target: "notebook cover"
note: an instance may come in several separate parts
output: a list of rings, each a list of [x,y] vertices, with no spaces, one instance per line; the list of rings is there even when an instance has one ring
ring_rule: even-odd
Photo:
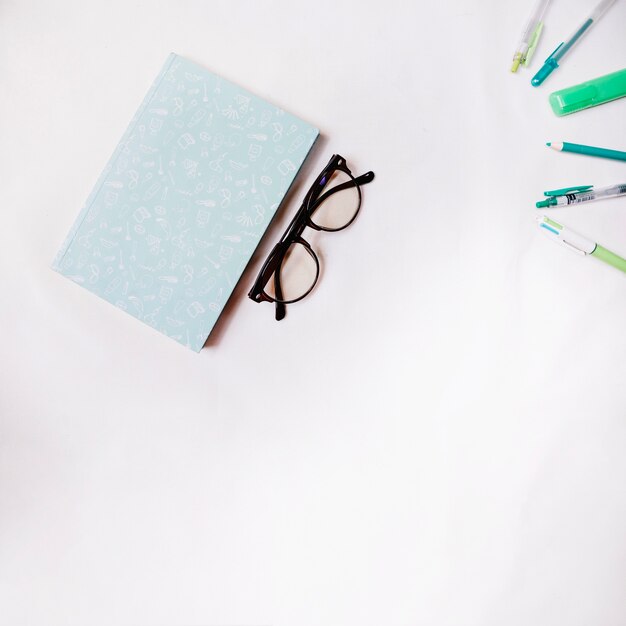
[[[200,351],[260,240],[317,137],[318,129],[181,56],[171,54],[143,101],[101,175],[52,265],[57,271],[111,303],[193,350]]]

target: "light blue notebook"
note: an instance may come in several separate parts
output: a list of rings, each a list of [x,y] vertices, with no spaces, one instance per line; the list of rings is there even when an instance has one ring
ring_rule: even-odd
[[[119,143],[53,263],[53,269],[177,341],[199,352],[260,240],[317,137],[318,129],[180,56],[171,54]]]

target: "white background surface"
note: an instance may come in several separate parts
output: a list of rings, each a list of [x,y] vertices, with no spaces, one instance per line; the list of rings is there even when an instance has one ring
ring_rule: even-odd
[[[434,2],[180,2],[4,0],[0,5],[0,208],[0,324],[0,621],[1,625],[418,625],[626,625],[626,392],[624,382],[626,283],[619,271],[551,244],[536,229],[534,203],[545,189],[580,184],[603,185],[626,181],[626,164],[551,152],[543,142],[557,139],[626,150],[626,99],[560,119],[547,106],[548,92],[626,67],[626,2],[619,1],[540,90],[528,83],[546,56],[592,9],[589,0],[554,0],[532,70],[509,75],[510,60],[531,4],[477,0]],[[48,267],[117,141],[170,51],[183,54],[319,126],[323,135],[203,352],[194,354],[52,271]],[[310,238],[323,258],[324,272],[317,290],[278,324],[269,305],[256,305],[245,296],[263,258],[281,232],[313,177],[334,151],[344,155],[355,173],[375,170],[358,221],[343,233]],[[565,224],[626,255],[626,198],[558,212]]]

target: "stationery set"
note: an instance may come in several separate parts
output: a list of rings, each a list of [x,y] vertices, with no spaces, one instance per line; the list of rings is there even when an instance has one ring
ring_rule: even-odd
[[[144,98],[100,176],[53,263],[54,270],[164,334],[195,351],[201,349],[320,132],[314,126],[179,55],[171,54]],[[359,207],[351,207],[354,217],[360,206],[361,185],[373,179],[373,172],[356,180],[340,156],[327,167],[304,202],[305,221],[301,223],[297,233],[272,261],[272,272],[265,268],[263,278],[276,286],[270,297],[258,280],[255,300],[272,300],[283,310],[288,300],[281,296],[281,282],[292,245],[308,246],[301,235],[305,227],[322,228],[313,221],[324,200],[357,192]],[[330,188],[336,169],[345,179],[340,190]]]
[[[606,103],[626,96],[626,68],[555,92],[549,95],[549,103],[556,116],[567,115]],[[555,241],[581,254],[593,256],[626,273],[626,260],[614,253],[607,250],[595,242],[572,231],[555,220],[546,216],[536,218],[540,229]],[[626,184],[617,184],[596,189],[591,185],[578,186],[544,192],[545,199],[536,203],[538,209],[555,209],[596,200],[626,195]],[[602,0],[569,38],[558,45],[531,80],[533,86],[538,87],[552,74],[568,51],[579,41],[617,0]],[[539,0],[536,5],[523,32],[521,41],[514,55],[511,71],[516,73],[520,65],[528,67],[543,27],[543,17],[551,0]],[[548,142],[548,147],[560,152],[571,152],[583,155],[625,161],[626,152],[566,142]]]

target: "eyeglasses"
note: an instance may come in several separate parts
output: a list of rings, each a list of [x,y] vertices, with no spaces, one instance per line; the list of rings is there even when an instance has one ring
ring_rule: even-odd
[[[309,243],[301,236],[307,226],[317,231],[336,232],[347,228],[355,219],[360,209],[362,196],[360,187],[374,180],[374,173],[370,171],[354,179],[343,157],[339,155],[334,154],[306,194],[302,204],[280,240],[274,247],[266,259],[248,296],[256,302],[273,302],[276,306],[276,320],[285,318],[286,305],[301,300],[311,292],[318,281],[320,270],[319,260]]]

